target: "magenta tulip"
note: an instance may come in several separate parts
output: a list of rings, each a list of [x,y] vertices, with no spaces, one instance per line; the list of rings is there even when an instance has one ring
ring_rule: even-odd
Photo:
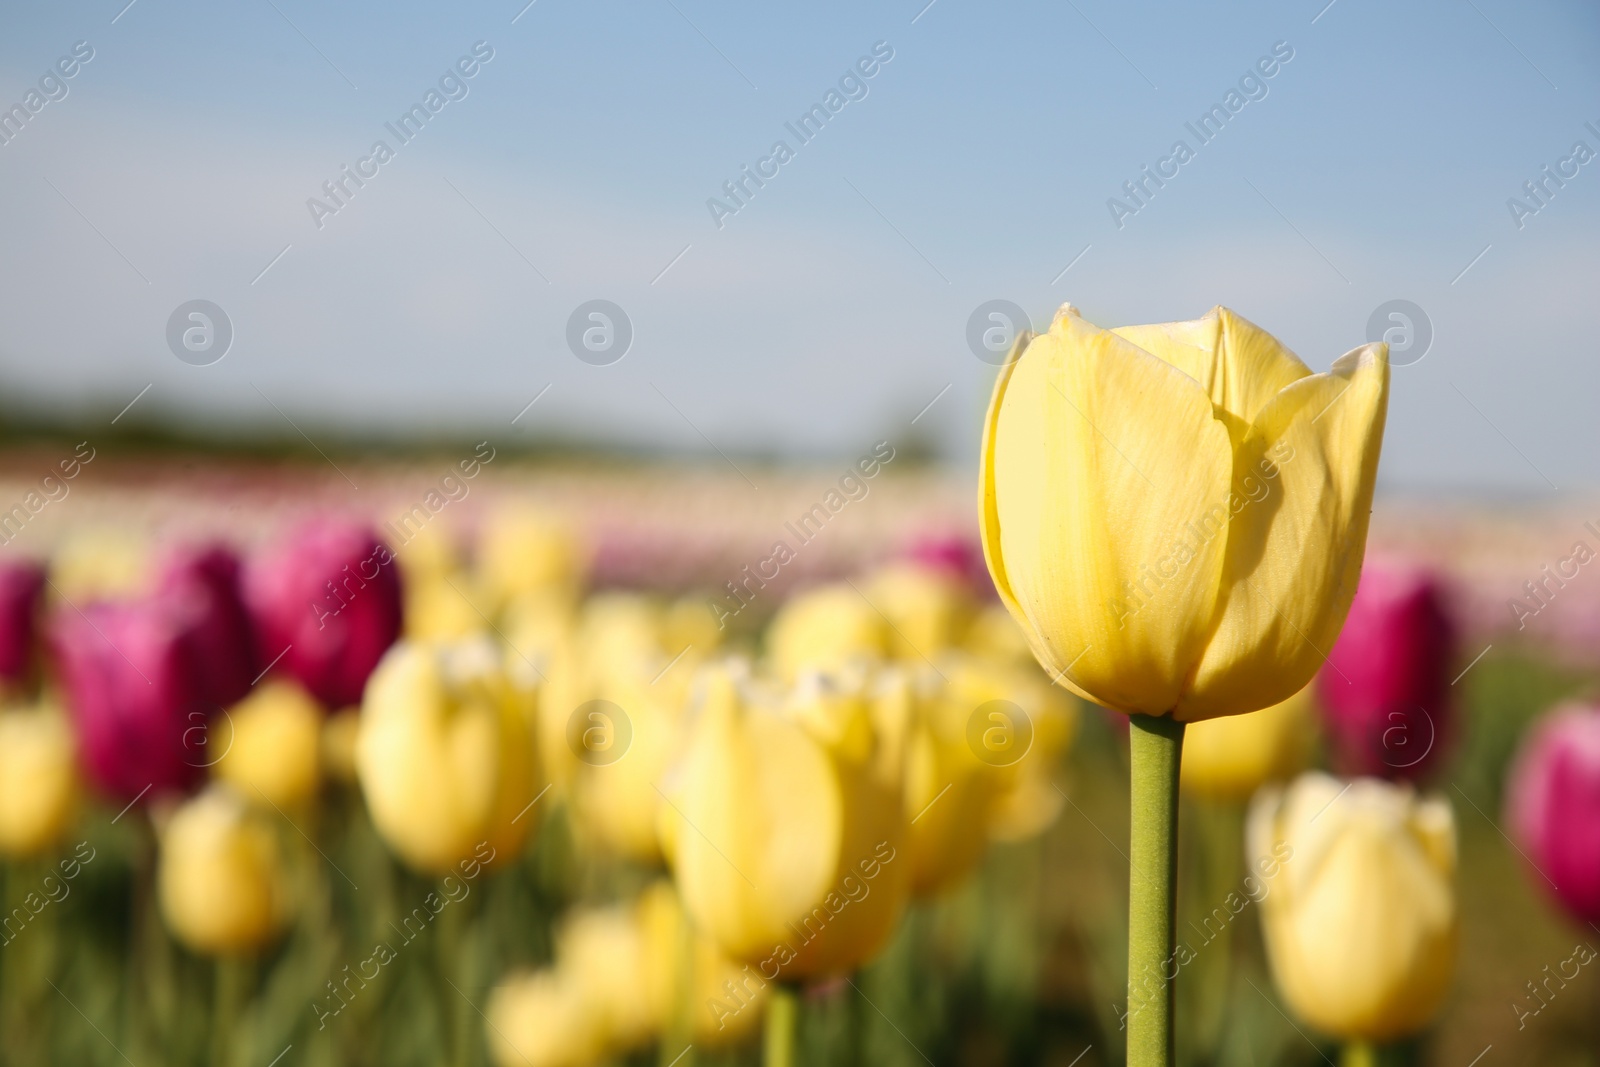
[[[1400,562],[1368,558],[1344,628],[1317,679],[1319,700],[1335,766],[1344,774],[1416,779],[1435,763],[1444,747],[1451,723],[1450,672],[1455,652],[1454,628],[1446,611],[1441,587],[1431,573]]]
[[[335,520],[316,520],[304,526],[246,570],[246,598],[255,622],[261,663],[274,665],[296,679],[331,711],[358,703],[369,675],[401,630],[401,585],[390,549],[367,526]]]
[[[211,707],[199,675],[194,669],[193,620],[158,596],[130,603],[107,603],[59,608],[51,629],[52,650],[79,741],[81,762],[89,779],[107,793],[125,799],[186,790],[195,785],[208,761],[205,744]]]
[[[45,578],[43,568],[31,561],[15,560],[0,563],[0,683],[22,682],[29,673],[33,661],[38,605]]]
[[[159,578],[157,594],[181,619],[201,697],[214,709],[229,706],[245,696],[258,672],[252,624],[242,598],[240,562],[233,552],[218,544],[182,547],[170,557]]]
[[[1537,877],[1577,919],[1590,923],[1600,922],[1600,707],[1571,705],[1558,709],[1535,724],[1513,764],[1508,786],[1507,817],[1520,846],[1542,877]]]

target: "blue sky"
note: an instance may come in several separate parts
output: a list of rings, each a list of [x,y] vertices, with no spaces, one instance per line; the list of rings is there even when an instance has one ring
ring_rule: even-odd
[[[1041,325],[1067,299],[1104,325],[1195,317],[1221,302],[1278,334],[1317,370],[1364,341],[1373,309],[1399,298],[1425,309],[1435,337],[1425,359],[1396,369],[1383,477],[1388,485],[1546,492],[1594,487],[1600,369],[1592,325],[1599,262],[1600,160],[1586,164],[1518,228],[1505,202],[1583,141],[1600,152],[1600,13],[1581,3],[1433,0],[1399,8],[1366,0],[1278,4],[976,4],[966,0],[756,6],[700,0],[322,6],[299,0],[246,0],[224,5],[98,2],[9,14],[0,47],[0,106],[16,104],[81,39],[95,54],[0,152],[7,235],[0,249],[0,386],[14,405],[114,413],[145,387],[141,415],[325,432],[336,426],[578,438],[687,449],[853,456],[865,442],[918,435],[968,462],[994,370],[968,350],[967,319],[985,300],[1010,299]],[[224,359],[194,367],[168,351],[167,318],[194,298],[219,304],[235,331]],[[623,307],[635,338],[619,363],[591,366],[568,350],[567,319],[592,298]],[[406,145],[385,130],[481,40],[494,54]],[[809,144],[786,130],[880,42],[894,53]],[[1278,46],[1294,53],[1207,145],[1186,129]],[[319,229],[306,202],[382,138],[396,154]],[[1196,154],[1119,228],[1106,202],[1184,138]],[[784,139],[795,155],[719,229],[706,202]]]

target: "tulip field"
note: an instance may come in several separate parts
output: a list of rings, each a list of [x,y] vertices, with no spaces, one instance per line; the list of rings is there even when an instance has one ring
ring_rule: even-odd
[[[882,457],[867,492],[801,545],[784,524],[827,495],[837,471],[765,469],[760,500],[724,468],[526,459],[340,457],[340,473],[301,459],[96,458],[67,500],[40,511],[0,549],[0,893],[0,1063],[427,1065],[1033,1064],[1076,1067],[1125,1063],[1129,1029],[1172,989],[1176,1064],[1596,1064],[1600,1038],[1600,712],[1592,708],[1600,598],[1576,581],[1537,601],[1522,587],[1585,516],[1556,510],[1517,517],[1380,496],[1355,603],[1308,686],[1263,711],[1192,721],[1181,740],[1174,943],[1157,970],[1130,972],[1130,810],[1129,718],[1054,684],[989,577],[967,473]],[[61,449],[45,443],[6,457],[0,487],[23,501],[35,467]],[[1549,614],[1522,629],[1511,600]]]

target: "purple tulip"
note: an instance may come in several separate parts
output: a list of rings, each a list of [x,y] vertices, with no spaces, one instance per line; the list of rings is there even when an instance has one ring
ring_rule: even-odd
[[[1323,719],[1336,767],[1344,774],[1417,779],[1433,764],[1444,747],[1452,717],[1449,673],[1455,652],[1455,636],[1439,584],[1429,572],[1399,562],[1368,559],[1343,630],[1317,680]]]
[[[958,534],[926,535],[911,541],[902,552],[903,557],[927,569],[945,573],[967,585],[975,592],[992,593],[993,588],[981,547],[974,538]]]
[[[157,596],[180,618],[189,647],[200,696],[214,709],[231,705],[246,695],[258,671],[251,621],[242,598],[240,564],[236,554],[221,545],[186,546],[173,554],[160,574]]]
[[[29,673],[33,660],[38,605],[45,578],[44,569],[32,561],[15,560],[0,564],[0,682],[15,683],[23,680]]]
[[[246,572],[246,597],[255,621],[261,662],[276,665],[300,682],[331,711],[358,703],[369,675],[401,631],[401,585],[392,553],[368,526],[335,520],[316,520],[300,528],[262,559],[253,562]]]
[[[1552,712],[1534,726],[1513,763],[1508,785],[1508,819],[1521,847],[1561,903],[1580,921],[1600,923],[1600,707],[1569,705]]]
[[[141,795],[186,790],[195,785],[208,761],[204,745],[207,721],[212,710],[193,665],[192,620],[161,597],[128,603],[89,604],[81,610],[69,606],[59,609],[51,630],[52,649],[79,741],[81,762],[89,779],[110,795],[132,800]]]

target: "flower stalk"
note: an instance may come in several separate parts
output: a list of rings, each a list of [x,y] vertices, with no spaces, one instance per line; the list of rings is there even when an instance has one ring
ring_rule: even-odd
[[[1128,1054],[1128,1067],[1169,1067],[1174,1061],[1173,972],[1177,853],[1178,785],[1185,724],[1170,716],[1130,715],[1131,785]]]
[[[798,1014],[798,990],[792,985],[784,983],[774,984],[767,1006],[764,1024],[764,1067],[795,1067],[795,1044]]]

